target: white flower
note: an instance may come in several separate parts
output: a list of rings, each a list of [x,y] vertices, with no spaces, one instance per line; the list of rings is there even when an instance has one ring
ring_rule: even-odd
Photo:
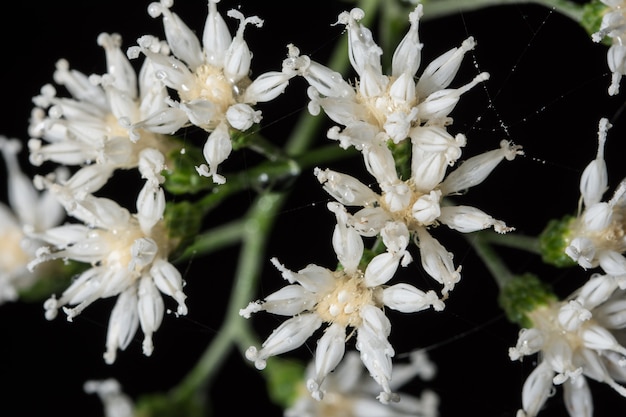
[[[9,206],[0,203],[0,304],[9,301],[15,301],[18,297],[18,291],[31,287],[45,271],[30,272],[27,267],[28,263],[34,259],[36,250],[40,243],[32,234],[42,232],[57,225],[64,219],[65,215],[63,208],[49,192],[38,193],[31,180],[21,171],[17,156],[23,147],[18,139],[9,139],[0,135],[0,148],[6,164]]]
[[[94,192],[105,184],[115,169],[129,169],[137,167],[140,152],[147,148],[155,148],[166,154],[173,148],[173,143],[165,136],[173,133],[185,123],[184,115],[180,110],[171,108],[166,104],[167,90],[156,77],[155,70],[149,61],[145,61],[138,76],[120,48],[121,39],[120,35],[101,33],[97,41],[105,49],[107,72],[103,75],[87,75],[75,70],[70,70],[68,62],[62,59],[57,62],[54,78],[57,83],[67,89],[71,97],[59,97],[54,87],[49,84],[43,87],[40,95],[33,99],[37,106],[32,112],[29,129],[32,138],[29,142],[30,162],[37,166],[48,160],[67,166],[82,166],[75,175],[90,179],[85,181],[85,192]],[[162,53],[163,45],[155,45],[154,54]]]
[[[246,130],[261,120],[261,112],[252,107],[258,103],[270,101],[282,93],[294,74],[288,71],[271,71],[260,75],[254,80],[249,79],[252,55],[243,36],[246,25],[262,26],[263,22],[258,16],[246,17],[237,10],[230,10],[227,15],[240,21],[236,35],[232,37],[224,20],[217,10],[218,0],[208,0],[208,13],[201,41],[178,15],[169,10],[174,2],[170,0],[150,3],[148,9],[149,13],[153,18],[162,15],[166,39],[172,54],[168,56],[151,51],[151,46],[158,41],[152,36],[143,36],[138,41],[138,46],[129,50],[129,55],[134,56],[141,52],[148,58],[157,69],[158,76],[164,85],[176,92],[177,100],[169,100],[170,105],[183,111],[190,123],[199,127],[210,133],[204,147],[204,155],[208,165],[202,164],[196,168],[200,175],[211,177],[215,183],[225,183],[225,178],[217,172],[218,166],[231,154],[230,129]]]
[[[376,387],[364,372],[363,365],[357,352],[351,351],[346,353],[342,363],[325,379],[322,385],[324,395],[321,400],[316,400],[307,394],[299,396],[293,405],[285,410],[284,417],[291,417],[357,416],[372,415],[379,417],[434,417],[438,415],[439,397],[433,391],[425,390],[420,398],[407,394],[402,394],[402,400],[396,403],[382,404],[373,398],[376,394]],[[410,353],[411,362],[407,364],[395,364],[394,369],[393,387],[398,388],[416,376],[420,376],[423,380],[430,380],[434,375],[434,365],[422,350]],[[315,366],[312,362],[307,369],[306,378],[310,379],[315,377]]]
[[[600,267],[608,274],[619,276],[626,274],[626,258],[622,255],[626,250],[626,236],[624,229],[624,222],[626,199],[626,178],[618,185],[611,199],[607,201],[601,201],[603,195],[608,187],[608,177],[606,165],[604,159],[604,148],[607,131],[611,126],[607,119],[601,119],[599,124],[598,145],[597,157],[587,165],[581,177],[580,184],[581,197],[578,216],[569,225],[570,232],[567,237],[569,241],[565,253],[585,269]]]
[[[331,120],[343,126],[343,131],[337,126],[328,132],[328,138],[339,140],[341,146],[345,148],[352,146],[359,149],[389,140],[397,143],[415,135],[414,129],[425,125],[442,127],[451,123],[449,115],[464,92],[488,78],[488,74],[482,73],[467,85],[457,88],[448,88],[459,68],[465,53],[476,46],[472,37],[468,38],[460,48],[453,48],[426,66],[416,82],[416,74],[420,66],[422,44],[419,40],[418,32],[419,20],[422,14],[422,6],[420,3],[409,16],[410,27],[404,38],[397,47],[393,55],[391,75],[383,75],[381,60],[382,50],[374,41],[370,30],[359,23],[365,12],[357,8],[341,13],[337,23],[346,25],[349,37],[349,59],[359,78],[354,87],[343,79],[341,75],[305,56],[300,56],[298,49],[291,45],[289,56],[284,65],[296,71],[306,79],[310,85],[308,93],[311,100],[309,110],[315,116],[322,108]]]
[[[619,86],[622,76],[626,75],[626,46],[623,45],[626,41],[626,3],[622,0],[599,0],[606,5],[608,10],[603,13],[599,30],[591,36],[596,43],[601,41],[606,37],[610,37],[612,44],[607,51],[607,62],[612,74],[612,80],[608,90],[610,96],[619,94]]]
[[[289,271],[275,259],[271,260],[290,284],[270,295],[263,300],[254,302],[239,313],[247,319],[252,313],[264,310],[271,313],[293,317],[281,324],[267,339],[260,350],[253,346],[248,349],[246,356],[260,369],[264,368],[268,357],[280,354],[298,348],[324,323],[328,324],[323,335],[318,341],[314,362],[315,374],[307,382],[307,387],[315,399],[320,399],[324,396],[320,387],[323,381],[342,359],[349,328],[356,330],[356,348],[361,352],[361,359],[372,377],[383,390],[377,398],[384,403],[397,400],[397,395],[391,391],[392,356],[396,353],[387,339],[391,330],[391,324],[383,312],[384,307],[406,312],[418,312],[431,306],[438,310],[443,309],[443,304],[433,291],[423,292],[407,284],[385,285],[393,276],[399,265],[408,263],[406,248],[408,241],[398,246],[388,237],[397,234],[396,225],[384,230],[383,241],[389,250],[374,257],[363,271],[359,266],[364,250],[362,237],[347,224],[347,214],[344,207],[336,203],[329,203],[329,209],[335,213],[337,221],[331,241],[342,269],[331,270],[312,264],[297,272]]]
[[[121,387],[118,381],[114,379],[107,379],[105,380],[93,380],[87,381],[84,385],[84,391],[89,394],[97,394],[103,404],[104,410],[104,417],[133,417],[134,413],[134,405],[132,400],[127,395],[122,392]]]
[[[520,360],[525,356],[538,353],[540,362],[527,378],[522,391],[522,409],[517,416],[535,417],[553,391],[553,385],[562,385],[565,403],[571,417],[591,417],[593,413],[593,403],[591,393],[586,380],[588,378],[607,384],[621,395],[626,397],[626,388],[617,382],[626,382],[626,349],[618,340],[623,340],[626,321],[625,285],[623,279],[607,275],[595,275],[582,287],[566,300],[538,307],[528,315],[534,325],[531,329],[521,329],[516,346],[510,349],[509,354],[512,360]]]
[[[109,321],[105,358],[107,363],[114,363],[117,349],[125,350],[140,325],[144,334],[143,351],[146,356],[153,352],[152,335],[160,326],[165,310],[161,293],[174,298],[178,304],[177,314],[185,315],[187,311],[181,273],[166,259],[172,249],[162,217],[165,206],[163,192],[159,185],[163,179],[159,174],[163,168],[164,157],[155,149],[145,149],[140,155],[139,169],[146,182],[137,200],[137,213],[133,215],[112,200],[91,195],[78,195],[68,185],[53,183],[45,178],[39,178],[39,182],[56,196],[69,214],[85,224],[70,223],[50,229],[35,235],[48,244],[37,251],[37,258],[31,263],[30,268],[51,259],[69,259],[93,265],[77,277],[58,299],[54,296],[45,302],[46,318],[55,319],[58,308],[63,308],[70,321],[97,299],[118,296]]]
[[[475,207],[443,205],[443,198],[465,190],[482,182],[503,159],[511,160],[522,151],[504,140],[500,148],[477,155],[467,160],[444,178],[447,155],[457,142],[450,137],[446,145],[444,132],[430,130],[426,136],[442,134],[440,145],[434,146],[435,140],[418,140],[414,142],[410,178],[403,181],[398,176],[391,151],[385,145],[368,148],[364,153],[367,169],[376,178],[380,191],[380,195],[353,177],[330,170],[315,169],[315,174],[326,191],[343,205],[362,208],[350,216],[350,222],[362,236],[376,236],[389,224],[402,224],[405,232],[396,234],[391,240],[400,239],[396,244],[404,244],[414,239],[420,248],[421,262],[427,273],[443,286],[442,293],[446,296],[460,279],[460,268],[455,268],[452,260],[453,256],[428,231],[440,223],[461,232],[467,233],[492,227],[498,232],[503,233],[513,230],[500,221],[495,219]],[[431,145],[425,146],[426,141]]]

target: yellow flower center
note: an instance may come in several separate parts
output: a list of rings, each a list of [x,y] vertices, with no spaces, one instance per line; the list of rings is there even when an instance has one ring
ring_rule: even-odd
[[[357,84],[356,93],[357,91],[356,99],[357,103],[364,105],[368,110],[370,118],[367,122],[377,126],[382,130],[387,122],[390,115],[394,113],[399,112],[406,114],[410,114],[411,110],[417,105],[417,100],[413,100],[410,102],[402,102],[395,99],[389,94],[389,90],[395,80],[395,77],[388,77],[387,89],[382,95],[373,97],[367,97],[362,95]]]
[[[16,228],[9,228],[0,234],[0,270],[4,273],[11,273],[25,266],[30,261],[30,257],[22,249],[21,243],[23,238],[22,232]]]
[[[363,275],[360,271],[352,275],[342,270],[334,272],[336,284],[334,289],[323,297],[318,303],[316,307],[316,311],[325,322],[338,324],[345,327],[359,327],[362,321],[359,313],[362,306],[367,305],[375,305],[374,294],[374,289],[366,287],[363,280]]]
[[[184,102],[191,102],[195,100],[205,100],[217,107],[217,113],[223,117],[230,106],[237,103],[237,99],[251,82],[249,78],[245,77],[236,84],[232,84],[226,77],[221,69],[206,64],[197,68],[194,74],[195,78],[195,83],[191,86],[183,86],[178,92],[180,99]],[[222,119],[210,120],[207,125],[202,127],[207,130],[213,130]]]

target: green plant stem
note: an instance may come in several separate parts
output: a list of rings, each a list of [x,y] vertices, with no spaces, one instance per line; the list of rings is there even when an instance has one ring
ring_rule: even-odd
[[[513,279],[513,275],[505,264],[502,259],[491,246],[488,241],[484,237],[483,232],[477,232],[465,236],[467,240],[481,259],[491,274],[501,290]]]
[[[579,23],[582,21],[583,13],[583,6],[574,2],[565,0],[460,0],[430,0],[424,3],[425,12],[424,19],[433,19],[463,12],[468,12],[494,6],[517,4],[534,4],[541,5],[557,12]]]
[[[541,255],[540,242],[538,238],[533,236],[529,236],[512,233],[501,234],[491,231],[481,231],[481,237],[486,242],[498,245],[526,251],[534,254]]]
[[[176,263],[186,261],[198,256],[204,256],[214,251],[240,242],[244,233],[246,224],[244,220],[238,219],[225,224],[220,225],[207,231],[196,237],[193,243],[187,247],[180,257],[175,260]]]
[[[242,232],[242,248],[231,294],[223,323],[215,338],[211,342],[192,370],[171,392],[172,398],[176,401],[180,401],[186,398],[191,398],[199,391],[205,389],[218,372],[225,356],[229,353],[235,340],[239,346],[243,347],[243,343],[249,343],[246,348],[255,342],[248,324],[239,314],[239,309],[245,306],[254,297],[256,286],[265,262],[265,249],[269,234],[277,216],[276,215],[286,198],[286,193],[267,193],[259,196],[246,216]]]

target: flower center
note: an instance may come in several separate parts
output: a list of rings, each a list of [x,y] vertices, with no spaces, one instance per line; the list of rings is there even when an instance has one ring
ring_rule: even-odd
[[[410,231],[415,231],[417,228],[430,226],[437,223],[437,218],[441,215],[440,206],[441,191],[435,189],[428,194],[416,191],[409,180],[389,188],[387,191],[383,191],[379,200],[381,207],[387,211],[394,220],[405,224]]]
[[[325,322],[331,322],[336,323],[345,327],[358,327],[361,323],[360,308],[365,305],[374,305],[373,289],[369,288],[364,285],[362,272],[347,274],[344,270],[334,272],[336,279],[336,285],[334,289],[323,297],[318,303],[316,307],[316,311]]]
[[[394,97],[390,93],[390,88],[395,80],[393,77],[388,77],[387,87],[384,93],[380,95],[370,97],[362,95],[358,87],[356,89],[357,93],[356,98],[357,103],[364,105],[368,110],[370,118],[367,122],[377,126],[383,131],[385,126],[389,122],[392,115],[396,113],[407,115],[411,113],[412,109],[416,106],[417,102],[414,100],[410,102],[404,100],[400,100]]]
[[[581,231],[577,232],[574,229],[574,234],[580,234],[590,239],[597,248],[612,250],[621,253],[626,252],[626,225],[623,212],[616,208],[613,207],[612,220],[608,226],[599,230],[590,230],[580,223],[575,228]]]
[[[337,392],[327,392],[324,396],[323,401],[319,402],[319,415],[323,417],[352,417],[355,415],[352,411],[353,407],[352,400]]]
[[[226,77],[221,69],[207,64],[197,68],[194,74],[196,80],[193,86],[184,86],[178,92],[180,99],[184,102],[191,102],[197,100],[202,100],[209,103],[216,108],[215,113],[223,116],[230,106],[237,103],[237,98],[242,95],[246,88],[251,82],[250,78],[245,77],[236,84],[232,84]],[[220,120],[211,120],[205,128],[212,129],[218,124]]]
[[[28,263],[30,259],[26,252],[22,248],[22,241],[23,235],[19,229],[14,228],[10,228],[1,234],[0,235],[0,270],[10,274],[11,273],[23,267]]]

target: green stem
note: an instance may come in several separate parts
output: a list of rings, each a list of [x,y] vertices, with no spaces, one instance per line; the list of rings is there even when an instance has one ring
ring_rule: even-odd
[[[481,236],[486,242],[498,245],[526,251],[534,254],[541,255],[540,242],[538,237],[522,235],[514,233],[510,233],[502,234],[490,231],[481,232]]]
[[[279,210],[286,198],[285,193],[268,193],[260,196],[251,208],[243,225],[242,236],[242,247],[233,287],[223,323],[215,338],[211,342],[192,370],[171,392],[174,401],[180,401],[192,397],[198,392],[205,389],[216,375],[233,345],[234,340],[240,345],[244,341],[251,344],[255,342],[247,322],[239,314],[239,309],[245,306],[254,297],[257,282],[260,276],[265,260],[265,249],[269,234]]]
[[[245,221],[241,220],[236,220],[229,223],[221,225],[202,233],[195,238],[194,242],[187,247],[180,257],[175,260],[176,264],[199,256],[203,256],[217,250],[234,244],[240,241],[245,230]]]
[[[430,0],[423,5],[425,10],[424,19],[433,19],[463,12],[468,12],[494,6],[517,4],[538,4],[555,11],[579,23],[582,21],[583,13],[583,6],[574,2],[565,0],[461,0]]]
[[[513,280],[514,276],[510,271],[501,258],[491,246],[481,232],[465,235],[467,240],[474,249],[492,275],[498,286],[502,290],[506,285]]]
[[[284,150],[272,142],[267,139],[257,131],[242,133],[231,137],[233,144],[233,151],[244,147],[250,149],[255,152],[266,157],[270,161],[274,161],[287,158]]]

